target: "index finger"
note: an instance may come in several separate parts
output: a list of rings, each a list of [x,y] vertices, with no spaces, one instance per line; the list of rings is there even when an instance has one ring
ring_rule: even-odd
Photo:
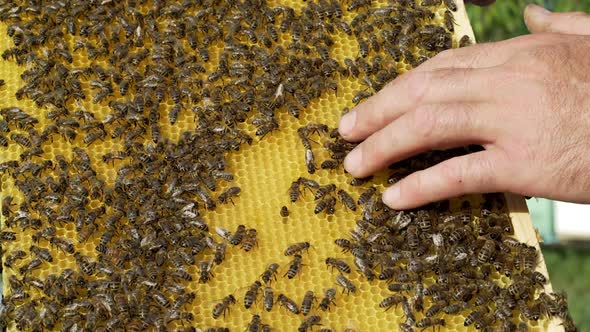
[[[374,132],[384,127],[390,122],[396,119],[420,103],[437,103],[467,101],[475,101],[476,95],[489,94],[489,90],[477,91],[473,94],[468,94],[469,88],[468,82],[458,82],[450,83],[448,77],[444,80],[437,80],[432,89],[424,83],[425,78],[441,76],[456,76],[452,73],[466,76],[465,72],[500,66],[510,60],[516,53],[531,46],[554,42],[557,37],[549,35],[541,36],[534,36],[530,35],[499,42],[475,45],[463,48],[447,50],[442,52],[411,71],[397,78],[376,94],[342,117],[339,124],[339,132],[346,139],[352,141],[359,141],[364,139]],[[423,92],[428,88],[427,96],[418,101],[411,98]],[[465,90],[460,89],[465,86]]]
[[[412,71],[389,83],[386,87],[357,107],[351,112],[343,116],[340,122],[339,129],[340,134],[348,141],[360,141],[384,127],[404,114],[422,105],[461,102],[475,102],[484,101],[490,97],[488,92],[492,87],[490,83],[491,69],[452,69],[447,68],[430,71]]]

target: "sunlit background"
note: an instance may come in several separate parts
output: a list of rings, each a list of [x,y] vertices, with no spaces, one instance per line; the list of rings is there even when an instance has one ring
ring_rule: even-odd
[[[554,289],[567,292],[572,315],[577,324],[580,331],[590,331],[590,263],[590,206],[582,206],[532,198],[528,203],[535,226],[544,239],[543,252]],[[536,3],[554,11],[582,11],[590,13],[590,0],[540,0],[536,1],[514,0],[497,0],[497,4],[484,8],[472,6],[468,9],[471,22],[478,42],[499,41],[528,33],[522,15],[524,7],[529,3]]]

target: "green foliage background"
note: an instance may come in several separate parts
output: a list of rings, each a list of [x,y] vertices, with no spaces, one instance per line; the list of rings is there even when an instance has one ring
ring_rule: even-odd
[[[580,331],[590,331],[590,251],[586,249],[576,249],[560,246],[556,247],[544,247],[543,252],[553,286],[556,291],[565,291],[568,295],[570,306],[570,311]],[[469,5],[468,12],[477,40],[481,42],[505,40],[517,36],[529,33],[523,21],[523,11],[528,3],[535,3],[553,11],[565,12],[570,11],[582,11],[590,13],[590,0],[539,0],[535,1],[517,0],[497,0],[497,3],[489,7],[481,8]]]
[[[571,11],[584,11],[590,14],[590,0],[537,0],[533,1],[529,0],[498,0],[495,4],[490,6],[481,8],[476,6],[469,6],[468,11],[471,22],[478,42],[495,41],[501,40],[529,33],[523,21],[523,11],[527,4],[534,3],[541,5],[550,10],[562,12]]]

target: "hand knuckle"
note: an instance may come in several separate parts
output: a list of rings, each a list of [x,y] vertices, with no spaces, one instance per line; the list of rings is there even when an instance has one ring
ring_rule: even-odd
[[[476,190],[481,190],[485,191],[494,190],[496,187],[496,174],[494,171],[493,163],[491,159],[477,158],[470,164],[465,165],[466,170],[463,170],[464,174],[469,174],[471,185]]]
[[[420,103],[426,93],[426,91],[432,80],[433,73],[428,71],[424,72],[420,72],[414,71],[409,73],[408,73],[406,78],[408,97],[416,104]]]
[[[441,124],[440,116],[433,107],[426,105],[417,108],[413,113],[412,125],[414,130],[421,138],[428,139],[434,137],[440,128]]]
[[[421,193],[425,191],[423,177],[423,171],[417,171],[410,176],[404,179],[400,183],[400,193],[401,197],[407,197],[418,198],[422,196]]]

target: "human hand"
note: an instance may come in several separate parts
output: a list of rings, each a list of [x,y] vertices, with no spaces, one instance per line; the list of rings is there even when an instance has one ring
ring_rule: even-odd
[[[536,6],[529,6],[525,13],[526,23],[534,34],[503,41],[444,51],[415,69],[399,77],[341,119],[339,129],[342,136],[351,141],[363,141],[345,159],[344,168],[355,177],[364,177],[395,162],[427,150],[442,149],[470,144],[481,144],[486,150],[450,159],[430,168],[411,174],[385,191],[383,201],[394,209],[412,208],[431,202],[468,193],[506,192],[578,202],[590,202],[590,121],[590,36],[563,34],[558,33],[590,33],[590,17],[579,14],[551,14]]]

